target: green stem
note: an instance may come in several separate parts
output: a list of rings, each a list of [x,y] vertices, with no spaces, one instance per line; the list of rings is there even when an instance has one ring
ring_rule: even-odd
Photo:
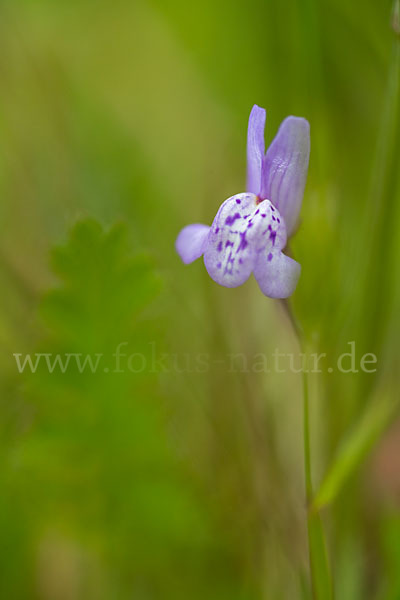
[[[309,508],[313,495],[311,471],[311,458],[310,435],[309,397],[308,386],[308,380],[306,371],[302,370],[303,388],[303,426],[304,448],[304,460],[305,482],[307,505]]]
[[[302,371],[303,393],[303,427],[304,461],[305,487],[306,493],[307,523],[309,550],[309,557],[312,591],[314,600],[332,600],[334,596],[326,547],[325,536],[321,519],[319,512],[310,510],[313,498],[311,467],[310,419],[310,412],[309,391],[306,367]],[[306,356],[306,347],[302,330],[292,311],[290,306],[287,300],[283,300],[281,303],[289,319],[299,344],[300,351]]]

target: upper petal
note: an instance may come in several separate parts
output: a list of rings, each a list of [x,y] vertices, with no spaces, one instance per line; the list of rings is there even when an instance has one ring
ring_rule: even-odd
[[[177,252],[185,264],[189,264],[198,258],[203,254],[208,234],[211,228],[202,224],[192,224],[184,228],[178,235],[175,245]]]
[[[310,146],[310,130],[308,121],[302,118],[290,116],[283,121],[276,136],[268,149],[263,161],[262,169],[261,198],[268,198],[278,209],[285,221],[288,235],[290,236],[296,225],[300,210],[306,181],[309,160]]]
[[[284,222],[279,213],[268,200],[257,204],[258,198],[253,194],[242,193],[228,199],[221,206],[215,218],[208,237],[204,254],[204,260],[207,271],[214,281],[226,287],[235,287],[240,285],[248,279],[254,267],[258,254],[268,248],[283,248],[286,243],[286,230]]]
[[[260,193],[261,185],[262,162],[265,150],[264,132],[266,117],[266,111],[255,104],[251,111],[248,124],[247,143],[247,182],[246,191],[257,195]]]
[[[260,253],[256,262],[254,270],[254,275],[262,292],[267,296],[273,298],[286,298],[293,294],[300,276],[301,268],[300,264],[280,251],[274,249]]]

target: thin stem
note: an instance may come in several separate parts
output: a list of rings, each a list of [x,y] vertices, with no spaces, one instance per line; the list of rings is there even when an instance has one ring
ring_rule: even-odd
[[[305,482],[307,503],[307,507],[310,505],[313,495],[311,471],[311,459],[310,436],[310,426],[309,403],[308,380],[306,371],[303,369],[302,373],[303,385],[303,426],[304,448],[304,460]]]
[[[303,393],[303,425],[304,447],[304,457],[305,479],[307,502],[311,502],[312,496],[311,459],[310,439],[309,406],[309,396],[307,372],[304,368],[302,371]],[[296,337],[302,354],[305,355],[305,351],[303,339],[303,333],[301,327],[293,313],[290,305],[287,299],[281,300],[281,304],[291,324],[293,330]]]
[[[305,485],[307,506],[307,526],[309,550],[309,555],[310,571],[313,595],[314,600],[333,600],[333,589],[326,549],[326,545],[322,522],[319,513],[310,511],[309,508],[313,499],[313,492],[311,470],[310,418],[310,409],[308,380],[306,368],[302,369],[303,397],[303,428],[304,462]],[[288,300],[282,300],[281,304],[291,324],[301,352],[305,356],[306,346],[302,329],[292,311]]]
[[[310,431],[309,398],[308,379],[306,369],[302,369],[303,408],[303,425],[304,447],[304,460],[305,478],[306,494],[308,503],[311,501],[313,492],[312,488],[311,465]],[[300,351],[305,357],[306,354],[304,340],[304,335],[301,327],[295,316],[287,299],[281,300],[281,304],[291,324],[294,333],[299,345]]]

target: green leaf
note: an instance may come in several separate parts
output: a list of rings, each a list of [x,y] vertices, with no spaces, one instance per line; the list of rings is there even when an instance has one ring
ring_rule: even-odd
[[[61,338],[94,346],[100,353],[102,345],[125,340],[125,335],[133,329],[141,317],[141,313],[154,298],[160,289],[160,280],[149,257],[145,255],[130,256],[126,227],[117,224],[106,233],[95,220],[87,220],[76,224],[66,245],[55,249],[52,258],[54,270],[62,281],[62,286],[49,293],[42,304],[42,313],[46,321]]]
[[[313,500],[311,511],[317,511],[334,500],[347,480],[361,464],[374,444],[385,429],[395,412],[397,405],[390,395],[385,396],[381,395],[379,399],[375,399],[368,407],[358,423],[354,427],[347,437],[343,440],[338,449],[336,457]]]
[[[170,400],[160,383],[160,369],[154,359],[168,349],[164,336],[163,302],[157,301],[160,280],[149,256],[131,254],[125,228],[119,225],[106,230],[94,220],[77,223],[64,245],[53,252],[54,269],[60,281],[57,287],[45,295],[41,314],[47,329],[38,349],[54,363],[54,357],[59,355],[64,363],[68,352],[72,357],[67,369],[50,370],[44,359],[35,373],[25,373],[24,398],[35,413],[22,442],[15,444],[7,489],[17,488],[26,507],[28,524],[37,530],[55,532],[49,543],[57,548],[65,530],[79,549],[88,539],[102,558],[101,570],[112,591],[107,590],[104,597],[143,597],[142,589],[163,589],[168,581],[167,598],[204,598],[209,587],[208,564],[227,564],[213,580],[211,598],[247,599],[251,597],[242,592],[240,575],[236,575],[236,564],[220,532],[211,506],[204,500],[190,466],[183,461],[169,423]],[[100,358],[98,370],[79,370],[74,358],[76,354],[84,361],[85,357]],[[114,594],[116,584],[124,593]]]

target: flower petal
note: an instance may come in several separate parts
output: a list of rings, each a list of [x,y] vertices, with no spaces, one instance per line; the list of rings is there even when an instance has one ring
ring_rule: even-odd
[[[228,199],[221,206],[215,218],[208,237],[204,254],[204,260],[207,271],[213,280],[226,287],[236,287],[244,283],[250,275],[256,262],[258,254],[268,248],[283,248],[286,243],[286,230],[284,222],[276,208],[267,200],[257,204],[258,200],[257,195],[242,193]]]
[[[265,150],[264,132],[266,117],[266,111],[255,104],[251,111],[248,124],[247,145],[247,192],[253,193],[257,195],[260,193],[261,185],[262,162]]]
[[[208,234],[211,228],[202,224],[192,224],[184,228],[179,234],[175,244],[176,250],[184,263],[188,264],[199,258],[203,254]]]
[[[276,136],[268,149],[263,161],[262,170],[261,197],[269,199],[278,209],[285,221],[289,237],[296,225],[301,206],[306,180],[309,160],[310,144],[309,122],[302,118],[290,116],[283,121]]]
[[[300,276],[301,269],[301,265],[278,250],[267,251],[259,254],[254,270],[254,275],[263,294],[271,298],[287,298],[294,292]]]

